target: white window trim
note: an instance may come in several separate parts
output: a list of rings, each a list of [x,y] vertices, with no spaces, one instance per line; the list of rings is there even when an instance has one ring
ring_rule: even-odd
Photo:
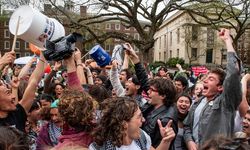
[[[25,49],[29,49],[29,43],[27,42],[25,42]]]
[[[25,52],[25,56],[31,56],[31,53],[29,52]]]
[[[10,38],[10,33],[8,29],[4,29],[4,38]],[[8,37],[6,33],[6,32],[8,32]]]
[[[106,24],[106,29],[111,29],[111,24],[109,23]]]
[[[7,27],[9,26],[9,22],[8,24],[6,23],[10,21],[4,21],[4,26]]]
[[[139,34],[137,33],[134,34],[134,39],[139,40],[140,38]]]
[[[4,49],[10,49],[10,45],[10,41],[4,41]],[[9,44],[9,47],[7,47],[7,42],[8,44],[9,42],[8,46]]]
[[[124,27],[126,31],[130,31],[130,26],[129,28],[125,27]]]
[[[17,57],[17,55],[21,56],[16,58],[18,58],[22,57],[20,52],[15,52]]]
[[[120,30],[120,24],[115,24],[115,30]],[[118,29],[117,27],[118,25]]]
[[[20,45],[21,47],[20,42],[21,41],[16,41],[16,45],[19,43],[19,48],[16,46],[15,45],[15,49],[20,49]]]

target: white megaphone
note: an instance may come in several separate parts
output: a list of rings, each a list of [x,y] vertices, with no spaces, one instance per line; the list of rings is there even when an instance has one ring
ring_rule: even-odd
[[[27,5],[23,5],[16,9],[12,15],[9,22],[9,29],[12,34],[15,35],[17,29],[17,36],[23,40],[27,42],[31,43],[42,49],[44,49],[44,47],[46,39],[52,41],[64,36],[65,36],[65,31],[63,26],[56,19],[52,18],[50,18],[46,16],[37,10],[34,9]],[[17,28],[18,19],[20,16],[18,31]]]

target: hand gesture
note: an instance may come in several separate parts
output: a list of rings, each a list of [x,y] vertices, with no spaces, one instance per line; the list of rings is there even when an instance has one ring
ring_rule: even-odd
[[[157,120],[159,127],[162,138],[162,141],[166,143],[170,143],[175,137],[176,134],[175,133],[172,127],[171,128],[172,123],[172,119],[171,121],[170,119],[165,127],[163,127],[161,122],[159,119]]]
[[[10,84],[12,88],[18,88],[18,87],[20,83],[20,79],[19,81],[18,77],[13,76],[12,80],[11,80]]]
[[[53,69],[54,71],[58,71],[61,66],[62,66],[62,62],[60,61],[56,61]]]
[[[74,54],[75,58],[76,63],[77,61],[81,61],[81,53],[79,49],[77,48],[75,48],[76,50]]]
[[[123,48],[124,47],[126,51],[125,51],[127,55],[129,55],[131,57],[138,57],[132,46],[128,43],[124,43],[126,44],[123,44]]]
[[[0,59],[0,63],[1,65],[5,65],[13,63],[16,57],[15,54],[15,52],[6,52]]]
[[[224,41],[226,41],[224,42],[228,41],[232,43],[232,39],[230,33],[230,31],[228,29],[222,28],[219,33],[219,37]]]
[[[118,64],[118,61],[117,60],[113,60],[112,63],[112,68],[117,68]]]

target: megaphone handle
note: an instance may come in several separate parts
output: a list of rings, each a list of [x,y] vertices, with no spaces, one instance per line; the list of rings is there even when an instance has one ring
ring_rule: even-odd
[[[11,51],[14,51],[15,49],[17,36],[18,30],[19,28],[20,16],[18,18],[15,34],[14,37]]]
[[[90,49],[85,55],[80,58],[82,59],[87,56],[90,52]]]

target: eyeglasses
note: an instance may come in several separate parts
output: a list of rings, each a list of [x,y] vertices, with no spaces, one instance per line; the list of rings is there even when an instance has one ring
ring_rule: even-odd
[[[155,89],[151,87],[150,86],[149,90],[154,92],[158,92],[159,91]]]

